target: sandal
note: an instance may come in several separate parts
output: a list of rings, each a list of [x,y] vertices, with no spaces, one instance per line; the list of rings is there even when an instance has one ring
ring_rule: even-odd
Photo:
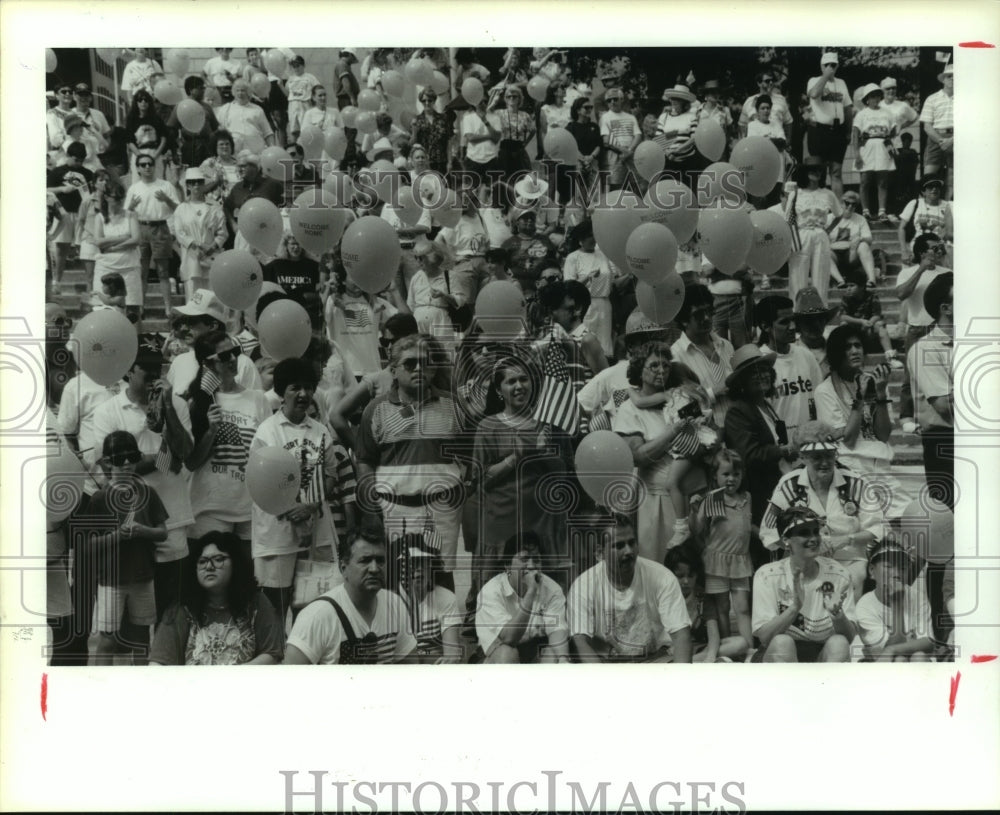
[[[872,220],[872,216],[870,210],[866,209],[864,209],[862,213],[862,215],[867,221],[871,221]]]
[[[889,218],[885,210],[880,210],[878,216],[878,221],[882,223],[890,223]]]

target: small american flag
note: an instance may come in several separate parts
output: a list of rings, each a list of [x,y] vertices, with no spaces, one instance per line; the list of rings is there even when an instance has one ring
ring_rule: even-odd
[[[794,192],[788,202],[788,212],[786,218],[790,228],[792,236],[792,245],[793,251],[798,252],[802,250],[802,244],[797,224],[796,203],[796,195]]]
[[[321,441],[319,456],[314,466],[310,468],[308,463],[305,445],[301,449],[301,485],[299,495],[299,503],[319,503],[319,515],[322,516],[325,502],[324,490],[325,434]]]
[[[580,422],[580,412],[575,390],[569,376],[566,354],[561,343],[552,336],[543,354],[543,370],[544,378],[540,396],[533,418],[540,422],[549,424],[571,433],[577,432]]]
[[[611,430],[611,423],[609,414],[604,410],[599,408],[590,418],[587,431],[592,432],[599,430]]]
[[[201,374],[200,389],[209,396],[213,396],[221,385],[221,380],[215,372],[208,368],[203,368]]]

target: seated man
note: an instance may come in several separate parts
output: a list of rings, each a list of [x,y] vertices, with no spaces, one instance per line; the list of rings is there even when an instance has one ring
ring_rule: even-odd
[[[613,519],[614,529],[604,533],[603,559],[575,580],[569,592],[570,634],[579,659],[583,662],[692,662],[690,620],[685,601],[677,579],[664,565],[637,555],[636,532],[627,517],[615,515]],[[596,516],[591,526],[599,528],[612,518]]]
[[[540,542],[535,532],[526,532],[523,536],[515,534],[506,541],[503,558],[507,569],[487,582],[479,594],[475,619],[477,636],[487,663],[501,664],[569,662],[565,596],[557,582],[539,572]]]
[[[408,661],[417,644],[406,607],[398,595],[385,589],[386,545],[381,531],[369,528],[352,537],[345,538],[338,548],[338,558],[344,582],[308,605],[298,615],[287,641],[284,664],[383,664]]]
[[[849,645],[855,634],[855,604],[850,575],[843,566],[831,559],[819,555],[821,518],[808,507],[794,505],[779,513],[776,526],[782,542],[789,550],[789,557],[762,566],[754,575],[752,622],[752,630],[763,646],[751,661],[776,662],[848,662],[850,657]]]
[[[830,237],[830,245],[834,263],[831,267],[831,275],[841,288],[845,287],[845,276],[848,271],[855,268],[862,268],[867,279],[866,283],[869,288],[875,288],[877,281],[871,231],[867,221],[859,212],[860,195],[853,191],[846,191],[842,197],[844,212],[840,217],[830,215],[830,222],[826,227]]]

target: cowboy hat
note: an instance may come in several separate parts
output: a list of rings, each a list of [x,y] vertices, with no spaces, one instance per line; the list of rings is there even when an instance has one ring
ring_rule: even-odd
[[[535,175],[526,175],[517,182],[514,187],[515,194],[520,198],[526,200],[534,200],[540,198],[545,195],[548,190],[548,184],[543,181],[539,181]]]
[[[772,352],[764,354],[756,344],[744,344],[734,353],[731,362],[733,370],[726,378],[725,383],[728,389],[743,374],[759,363],[773,367],[777,354]]]
[[[671,89],[667,89],[663,92],[662,101],[668,101],[673,98],[693,103],[697,99],[686,85],[678,84]]]
[[[797,317],[816,316],[824,316],[828,322],[838,309],[827,307],[817,289],[811,286],[800,289],[796,295],[794,303],[793,316]]]

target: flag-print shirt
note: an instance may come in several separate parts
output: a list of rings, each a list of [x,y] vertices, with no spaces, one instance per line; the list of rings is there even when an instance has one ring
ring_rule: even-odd
[[[245,472],[251,443],[259,425],[272,415],[264,394],[258,390],[244,390],[237,393],[215,392],[215,401],[222,411],[222,418],[215,434],[209,459],[192,475],[191,492],[192,509],[195,516],[204,515],[233,523],[250,520],[252,513],[252,503],[245,481]]]
[[[324,425],[308,417],[298,424],[293,423],[280,410],[261,422],[251,443],[251,453],[259,447],[278,446],[290,452],[301,464],[303,488],[310,484],[321,484],[323,476],[334,477],[337,471],[337,462],[334,452],[334,434]],[[292,523],[265,512],[254,503],[252,510],[252,557],[295,553],[298,547]],[[336,540],[331,515],[324,502],[322,514],[315,518],[313,533],[313,547],[323,549],[334,548]]]
[[[389,393],[367,405],[359,429],[357,459],[375,470],[377,491],[409,496],[438,493],[461,485],[462,469],[448,448],[456,446],[459,429],[454,403],[451,398],[434,393],[423,402],[402,404],[397,388],[395,384]]]
[[[435,586],[433,590],[425,595],[417,607],[410,612],[419,655],[443,656],[443,632],[452,627],[462,625],[464,619],[458,608],[457,600],[454,593],[440,586]],[[405,590],[401,588],[398,594],[409,609],[410,600]]]
[[[856,609],[850,577],[845,568],[830,558],[819,556],[814,559],[819,567],[817,574],[811,578],[803,577],[804,600],[801,609],[792,623],[784,632],[796,640],[823,643],[835,633],[832,618],[825,605],[843,601],[843,613],[851,621],[856,621]],[[752,629],[755,633],[790,607],[794,599],[794,578],[790,558],[763,565],[754,575],[753,594]]]

